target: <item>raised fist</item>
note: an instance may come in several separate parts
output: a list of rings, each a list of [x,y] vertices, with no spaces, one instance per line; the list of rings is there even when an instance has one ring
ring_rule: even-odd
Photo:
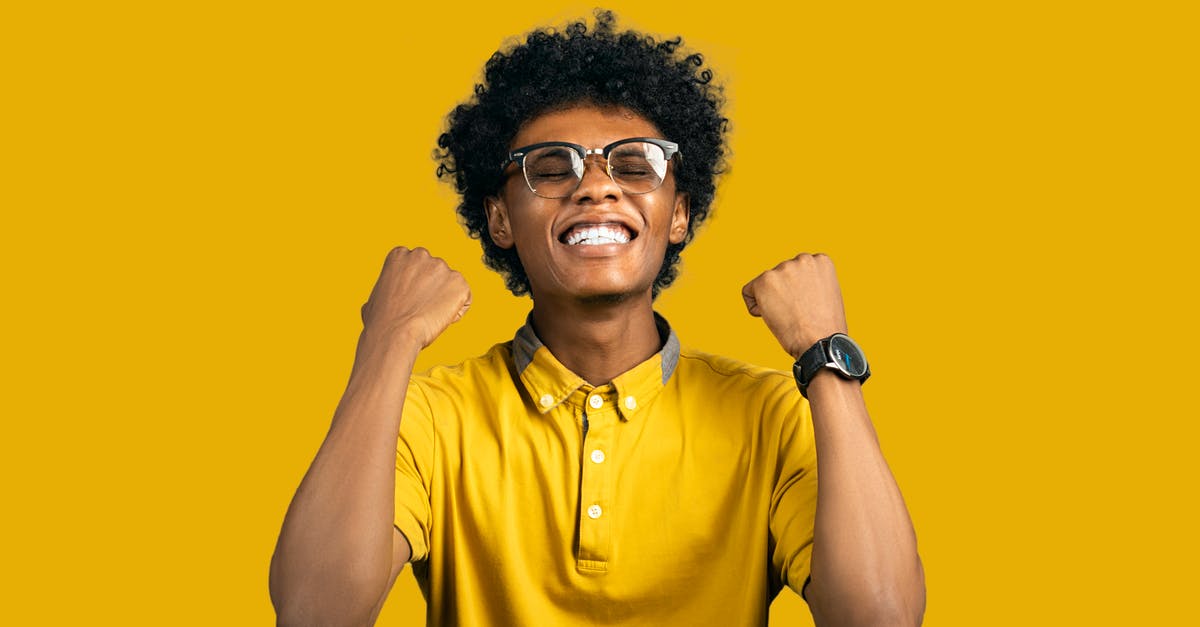
[[[424,248],[396,247],[388,253],[379,277],[368,300],[361,310],[365,334],[369,336],[387,336],[397,332],[410,335],[423,349],[433,342],[448,326],[462,317],[470,306],[471,294],[468,284],[461,274],[453,270],[441,259],[433,256]]]
[[[749,312],[754,316],[761,317],[783,348],[795,359],[818,341],[834,333],[847,333],[846,321],[840,288],[832,261],[825,254],[800,254],[794,258],[783,262],[758,276],[743,288],[742,294]]]

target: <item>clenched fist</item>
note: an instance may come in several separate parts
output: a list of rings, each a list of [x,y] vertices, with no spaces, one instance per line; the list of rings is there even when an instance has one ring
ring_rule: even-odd
[[[758,276],[743,288],[742,294],[750,314],[762,319],[786,351],[795,359],[819,340],[832,334],[847,332],[842,296],[832,260],[824,254],[801,254],[794,258],[783,262]]]
[[[365,336],[385,337],[395,333],[407,334],[423,348],[432,343],[448,326],[462,317],[470,306],[471,294],[468,284],[461,274],[453,270],[441,259],[433,256],[424,248],[397,247],[389,252],[377,281],[367,302],[361,310]]]

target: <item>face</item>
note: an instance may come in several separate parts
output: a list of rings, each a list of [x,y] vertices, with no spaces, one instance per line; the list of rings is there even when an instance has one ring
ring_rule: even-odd
[[[536,196],[529,188],[517,164],[507,165],[505,182],[498,195],[485,200],[491,237],[501,248],[515,248],[529,278],[534,299],[618,300],[633,297],[650,298],[653,282],[661,268],[668,243],[681,243],[687,234],[688,196],[675,190],[674,163],[669,164],[666,178],[657,190],[639,195],[625,192],[608,176],[602,156],[589,154],[578,189],[565,198],[549,199]],[[625,109],[580,106],[541,115],[525,124],[510,143],[509,150],[541,142],[567,141],[595,149],[619,140],[634,137],[664,138],[648,120]]]

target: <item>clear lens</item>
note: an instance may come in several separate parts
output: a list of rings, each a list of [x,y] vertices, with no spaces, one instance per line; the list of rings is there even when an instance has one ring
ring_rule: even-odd
[[[561,198],[571,195],[577,188],[585,172],[584,162],[575,150],[564,146],[549,146],[532,150],[524,157],[524,174],[531,190],[539,196],[547,198]],[[651,192],[661,185],[665,177],[668,165],[663,149],[658,145],[646,142],[631,142],[615,146],[608,156],[608,173],[624,192],[639,194]]]
[[[526,179],[532,191],[537,195],[549,198],[558,198],[568,196],[574,191],[582,177],[584,165],[578,153],[569,147],[561,146],[548,146],[532,150],[524,157],[524,170]]]
[[[646,193],[658,188],[664,180],[667,168],[667,161],[663,149],[658,145],[646,142],[633,142],[615,146],[608,156],[609,170],[612,177],[624,190],[633,193]]]

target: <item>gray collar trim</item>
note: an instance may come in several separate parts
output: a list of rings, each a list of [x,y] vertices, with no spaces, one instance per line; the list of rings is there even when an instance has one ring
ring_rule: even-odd
[[[531,314],[527,318],[525,324],[517,331],[512,343],[512,352],[518,375],[522,373],[532,363],[534,355],[544,345],[537,336],[532,326],[532,319]],[[660,352],[662,357],[662,384],[666,384],[678,364],[680,353],[680,342],[676,334],[665,319],[654,311],[655,322],[660,336],[663,340],[663,346]]]

